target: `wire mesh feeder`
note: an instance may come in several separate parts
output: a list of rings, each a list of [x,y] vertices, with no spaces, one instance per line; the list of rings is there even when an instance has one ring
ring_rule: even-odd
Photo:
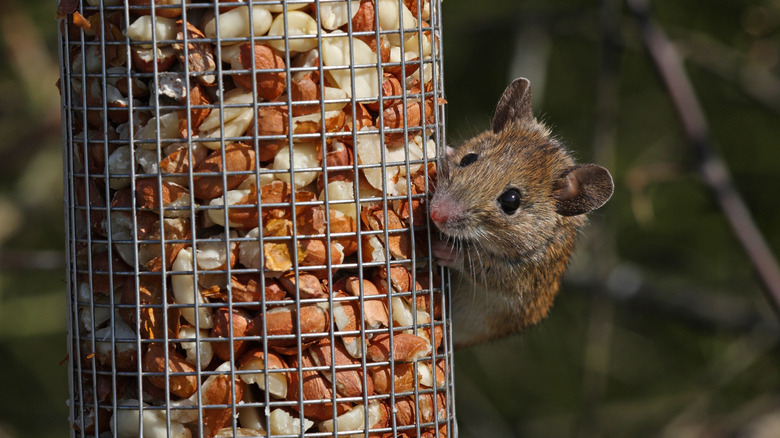
[[[132,0],[61,1],[61,79],[69,268],[71,405],[72,436],[123,437],[334,436],[437,436],[455,436],[450,327],[442,291],[442,274],[432,266],[425,205],[435,172],[435,154],[444,142],[439,1],[417,0],[200,2]]]

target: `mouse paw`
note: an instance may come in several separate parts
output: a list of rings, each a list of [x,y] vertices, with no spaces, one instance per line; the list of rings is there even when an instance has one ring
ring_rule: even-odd
[[[459,256],[458,252],[454,246],[446,242],[439,240],[434,240],[432,243],[431,249],[438,265],[457,269],[460,265],[461,259]]]

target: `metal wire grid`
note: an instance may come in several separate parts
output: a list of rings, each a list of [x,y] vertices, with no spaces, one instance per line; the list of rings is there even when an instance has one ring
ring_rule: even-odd
[[[372,300],[364,292],[364,277],[382,267],[389,273],[394,266],[408,266],[412,285],[409,290],[394,291],[388,279],[387,309],[392,326],[394,297],[409,298],[413,323],[404,329],[426,336],[436,346],[436,328],[444,333],[440,349],[414,363],[412,391],[397,392],[392,378],[389,394],[341,397],[334,377],[329,385],[335,401],[367,405],[376,400],[385,400],[393,408],[398,400],[413,400],[415,422],[402,426],[391,408],[390,422],[378,429],[371,429],[368,408],[363,411],[363,429],[341,431],[338,425],[339,403],[331,403],[334,431],[361,436],[455,435],[450,328],[440,286],[433,278],[447,279],[430,265],[430,229],[410,214],[408,227],[367,231],[358,225],[353,233],[331,232],[332,206],[379,203],[383,224],[388,224],[391,203],[425,202],[429,187],[428,159],[424,146],[421,159],[409,157],[410,134],[419,132],[424,142],[430,133],[439,151],[444,143],[443,108],[438,104],[443,88],[441,49],[440,1],[430,1],[430,24],[417,19],[416,28],[404,26],[403,2],[398,1],[399,29],[357,32],[349,19],[345,25],[349,51],[349,65],[325,66],[321,55],[315,66],[291,67],[291,43],[308,35],[290,36],[289,12],[304,2],[318,24],[323,6],[336,1],[243,1],[234,5],[276,7],[284,29],[283,36],[254,36],[254,20],[249,20],[249,37],[221,38],[220,20],[216,20],[216,38],[192,38],[185,30],[177,41],[158,38],[159,27],[151,26],[151,40],[138,42],[116,34],[116,29],[131,23],[143,6],[104,2],[78,5],[76,12],[89,19],[99,38],[74,28],[71,19],[61,34],[61,79],[68,267],[71,412],[74,436],[212,436],[216,432],[203,424],[214,415],[238,419],[243,412],[253,413],[266,431],[244,436],[279,436],[269,425],[272,410],[282,408],[294,415],[299,428],[305,424],[305,414],[322,400],[277,400],[267,391],[249,392],[239,401],[238,384],[220,399],[210,400],[204,380],[235,382],[250,371],[238,370],[237,350],[229,348],[227,368],[210,369],[201,360],[202,353],[220,343],[257,342],[263,352],[263,369],[269,370],[270,343],[292,341],[289,353],[301,365],[307,340],[328,338],[332,346],[345,335],[366,337],[387,332],[392,352],[399,328],[367,328],[363,317],[357,330],[342,332],[334,325],[334,303],[357,301],[361,310]],[[356,235],[357,254],[362,254],[365,239],[376,234],[387,244],[393,236],[408,236],[412,254],[403,260],[390,254],[390,244],[383,245],[384,261],[365,261],[360,257],[334,262],[333,246],[325,244],[325,264],[302,267],[296,250],[291,251],[293,278],[298,285],[302,274],[324,270],[327,285],[333,285],[345,271],[359,278],[360,293],[353,297],[302,298],[299,294],[291,300],[268,300],[264,292],[253,302],[234,303],[232,276],[269,271],[235,266],[234,246],[254,241],[262,255],[267,244],[287,241],[295,250],[299,242],[319,238],[328,243]],[[253,170],[197,172],[191,166],[180,175],[191,189],[198,178],[215,176],[221,185],[224,207],[190,203],[145,210],[136,195],[142,180],[162,194],[170,174],[150,172],[139,163],[137,150],[149,148],[158,164],[165,158],[164,151],[173,141],[186,144],[186,163],[194,163],[198,143],[216,142],[224,164],[226,147],[236,141],[250,144],[255,152]],[[294,133],[293,112],[296,105],[318,105],[320,120],[326,121],[326,104],[348,103],[352,128],[358,125],[358,104],[372,99],[356,97],[356,74],[375,67],[380,94],[385,68],[418,69],[422,85],[417,95],[401,80],[401,92],[389,98],[401,99],[404,116],[414,98],[435,100],[432,122],[423,103],[420,126],[385,127],[384,110],[388,97],[378,100],[377,126],[361,132],[347,127],[333,133],[321,122],[318,132]],[[262,71],[285,73],[284,90],[291,90],[291,76],[298,72],[314,72],[322,78],[330,71],[349,70],[352,91],[345,99],[294,102],[289,92],[275,103],[258,99],[257,65],[245,70],[223,69],[222,43],[283,41],[284,68]],[[297,199],[293,189],[288,202],[268,203],[256,189],[254,205],[228,207],[229,177],[248,176],[258,188],[269,174],[287,174],[293,188],[297,177],[314,170],[324,179],[322,199]],[[428,32],[435,47],[429,56],[407,60],[403,43],[398,62],[355,63],[355,37],[373,38],[378,48],[380,39]],[[188,61],[172,75],[183,79],[184,102],[173,102],[158,91],[166,78],[158,45],[179,43],[186,61],[198,43],[212,43],[216,55],[215,69],[194,71]],[[287,135],[226,134],[226,111],[286,106]],[[243,236],[230,228],[231,212],[289,207],[292,229],[291,236]],[[329,325],[321,333],[302,333],[300,323],[290,335],[268,333],[268,311],[275,306],[291,305],[298,316],[306,306],[326,304]],[[367,169],[379,169],[384,177],[391,166],[402,166],[410,176],[412,166],[422,165],[425,192],[413,195],[411,177],[406,179],[406,195],[388,196],[389,183],[383,176],[381,195],[361,196],[357,175]],[[327,139],[351,139],[353,163],[338,167],[310,167],[294,169],[295,144],[302,139],[319,142],[322,163],[326,162]],[[251,74],[252,102],[231,105],[219,98],[208,104],[190,101],[199,77],[214,75],[217,90],[224,90],[230,74]],[[393,361],[367,362],[367,342],[361,342],[362,360],[357,364],[337,366],[334,348],[329,366],[291,366],[262,373],[265,389],[274,373],[296,374],[298,395],[303,393],[305,371],[330,373],[359,369],[365,390],[371,369],[385,364],[393,377],[399,364]],[[229,323],[227,336],[216,336],[201,329],[201,313],[223,309],[230,315],[253,306],[259,313],[260,333],[242,336]],[[219,131],[211,138],[194,137],[168,138],[165,116],[183,111],[184,132],[192,134],[197,110],[219,111]],[[193,291],[200,290],[204,279],[222,278],[227,300],[173,302],[172,279],[191,279]],[[161,360],[168,364],[182,347],[194,350],[195,360],[191,370],[149,372],[140,353],[154,345],[163,345]],[[263,169],[257,154],[266,141],[283,141],[290,150],[289,169]],[[180,6],[182,20],[208,13],[220,14],[220,3],[176,3],[151,8],[151,18]],[[331,171],[351,171],[354,177],[353,200],[330,199],[328,179]],[[324,206],[325,226],[323,233],[299,234],[297,217],[306,207]],[[381,161],[376,164],[359,164],[357,146],[361,136],[379,134]],[[444,385],[420,386],[418,366],[428,362],[436,383],[436,363],[440,360],[444,365]],[[199,251],[215,251],[223,245],[227,264],[207,271],[198,265]],[[403,160],[388,162],[386,140],[391,134],[402,134],[406,148]],[[143,43],[153,46],[151,72],[136,71],[131,60]],[[171,395],[176,380],[195,376],[194,403]],[[175,338],[176,330],[169,330],[188,309],[196,315],[191,336]],[[183,246],[189,246],[194,256],[186,270],[171,267],[172,253],[180,254]],[[116,109],[108,98],[110,83],[118,88],[124,81],[127,107]],[[439,320],[418,321],[418,298],[427,298],[429,316],[440,306],[444,315]],[[222,214],[223,226],[201,227],[202,218],[210,209]],[[144,82],[151,91],[148,106],[136,98],[136,81]],[[111,163],[112,153],[129,146],[128,165]],[[421,403],[429,393],[434,417],[428,421],[421,417]],[[319,28],[314,36],[318,53],[323,54],[323,43],[333,36]],[[157,302],[142,302],[141,289],[161,289]],[[127,184],[131,195],[120,203],[115,188]],[[196,416],[186,429],[177,426],[174,417]],[[227,421],[228,436],[238,436],[238,421]],[[271,285],[268,275],[258,275],[260,291]],[[116,133],[114,128],[126,115],[126,134]],[[125,62],[111,69],[109,59],[124,56]],[[89,86],[98,86],[100,99],[89,96]],[[358,2],[343,2],[350,17]],[[312,428],[305,436],[333,436]],[[417,18],[423,15],[424,2],[415,2]],[[129,304],[121,292],[127,288],[134,296]],[[178,230],[164,225],[180,218]],[[257,227],[263,230],[263,214],[257,214]],[[325,96],[324,80],[318,81],[320,96]],[[290,429],[280,436],[303,436]],[[162,377],[162,389],[149,383]],[[121,311],[135,326],[122,323]],[[418,38],[419,53],[423,53],[423,38]],[[378,24],[380,7],[374,8],[375,19]],[[143,329],[159,332],[143,337]],[[129,416],[131,426],[120,424]]]

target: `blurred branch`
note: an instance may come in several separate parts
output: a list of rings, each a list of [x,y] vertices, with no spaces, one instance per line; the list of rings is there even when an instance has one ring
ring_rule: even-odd
[[[730,48],[705,35],[685,33],[682,40],[677,40],[677,46],[685,52],[685,58],[722,79],[737,85],[747,96],[768,109],[780,114],[780,80],[768,67],[757,62],[738,51]],[[775,46],[771,50],[778,50]]]
[[[65,254],[61,251],[49,251],[45,250],[35,251],[12,251],[8,250],[0,252],[0,271],[37,270],[43,271],[46,270],[62,270],[65,266]]]
[[[614,302],[617,306],[632,308],[632,315],[649,315],[658,320],[675,320],[694,329],[710,332],[729,332],[735,334],[742,334],[750,332],[760,332],[775,333],[780,337],[780,324],[771,312],[764,311],[756,306],[756,302],[741,295],[735,295],[690,284],[686,279],[667,278],[654,272],[647,272],[640,267],[628,262],[624,262],[615,266],[605,281],[591,277],[578,277],[570,276],[565,279],[572,286],[569,290],[584,292],[589,296],[598,291],[597,295]]]
[[[769,300],[776,312],[780,312],[780,269],[771,250],[754,221],[743,199],[734,186],[726,165],[714,147],[706,119],[687,76],[678,52],[662,30],[650,16],[649,4],[648,0],[626,0],[629,9],[637,21],[643,42],[669,94],[689,143],[696,153],[701,174],[705,183],[709,186],[731,226],[733,232],[740,242],[756,270],[766,290]]]
[[[775,320],[758,311],[753,302],[704,289],[694,289],[690,287],[683,287],[679,289],[661,288],[648,284],[643,284],[627,297],[619,296],[615,298],[644,313],[659,314],[665,319],[671,318],[693,327],[708,331],[727,330],[736,333],[744,333],[754,331],[780,332],[780,328]],[[625,293],[612,290],[614,295]]]
[[[740,338],[727,347],[722,355],[712,362],[710,367],[704,371],[708,385],[683,409],[669,421],[659,436],[670,437],[692,436],[692,429],[701,423],[701,419],[710,410],[718,392],[723,391],[725,387],[742,375],[752,366],[777,347],[780,337],[777,333],[769,335],[763,332]],[[713,430],[700,436],[714,436]]]

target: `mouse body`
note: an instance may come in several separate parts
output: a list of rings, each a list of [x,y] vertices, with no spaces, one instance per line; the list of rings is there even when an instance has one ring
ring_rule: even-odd
[[[504,337],[535,324],[544,318],[552,305],[580,229],[586,222],[585,214],[601,206],[609,200],[613,191],[612,177],[604,167],[591,164],[576,164],[568,151],[551,133],[549,129],[532,115],[530,85],[526,78],[518,78],[508,86],[497,105],[491,129],[478,135],[456,148],[448,148],[440,161],[435,190],[429,209],[431,219],[442,235],[442,239],[434,242],[432,251],[438,263],[452,268],[452,299],[455,347],[461,347]]]

